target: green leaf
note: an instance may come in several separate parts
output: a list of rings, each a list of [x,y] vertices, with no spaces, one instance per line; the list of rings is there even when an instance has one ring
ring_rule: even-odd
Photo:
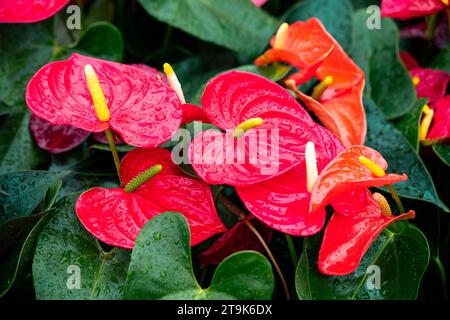
[[[291,24],[297,21],[305,21],[313,17],[318,18],[323,23],[327,30],[341,45],[345,50],[349,50],[351,48],[353,27],[353,7],[349,0],[332,1],[328,0],[310,0],[308,1],[298,2],[285,14],[282,20]]]
[[[32,169],[35,167],[47,156],[45,152],[39,149],[35,144],[29,132],[29,120],[30,114],[27,110],[26,113],[10,115],[0,120],[0,174],[7,172]]]
[[[93,23],[88,27],[79,40],[74,46],[70,48],[70,52],[77,52],[81,54],[94,56],[98,58],[119,62],[122,60],[124,51],[124,43],[121,32],[112,24],[105,22]]]
[[[202,289],[195,278],[193,271],[190,246],[190,233],[187,221],[180,213],[168,212],[157,216],[148,222],[141,231],[135,243],[128,272],[125,293],[125,299],[186,299],[190,300],[243,299],[270,299],[274,288],[274,280],[270,264],[264,256],[255,252],[245,251],[234,254],[225,259],[216,269],[211,285],[208,289]]]
[[[365,10],[359,10],[355,16],[352,56],[366,74],[366,83],[365,94],[373,100],[388,119],[396,118],[406,114],[413,108],[416,102],[416,93],[409,74],[399,58],[399,33],[396,25],[391,19],[382,19],[381,29],[369,30],[366,25],[368,15]]]
[[[445,211],[449,210],[441,200],[440,200],[428,170],[409,142],[398,129],[386,121],[374,102],[367,98],[364,101],[367,119],[368,129],[366,140],[366,145],[380,152],[385,158],[389,165],[388,172],[403,173],[407,173],[409,180],[394,185],[400,196],[434,203]]]
[[[4,24],[0,25],[0,37],[1,41],[0,60],[0,114],[4,114],[7,112],[20,112],[26,109],[24,98],[25,90],[29,80],[36,71],[50,60],[55,51],[54,47],[52,27],[51,23],[47,22],[31,24]],[[10,107],[5,110],[3,106]]]
[[[25,268],[30,265],[32,261],[38,235],[42,227],[47,220],[48,215],[47,211],[46,213],[19,218],[12,220],[0,225],[0,239],[1,243],[14,243],[13,249],[6,255],[2,254],[2,262],[0,265],[0,279],[3,279],[0,283],[0,297],[7,293],[14,283],[17,277],[21,275]]]
[[[79,222],[74,210],[75,203],[79,194],[71,194],[58,201],[54,208],[55,213],[51,216],[48,222],[43,228],[37,241],[37,247],[32,266],[33,280],[37,299],[41,300],[56,299],[66,300],[71,299],[87,300],[106,299],[121,299],[129,260],[129,251],[115,248],[108,252],[104,252],[100,247],[98,241],[89,234]],[[79,274],[80,288],[76,288],[76,279]]]
[[[85,25],[89,26],[97,22],[103,21],[104,22],[113,22],[114,18],[115,6],[114,2],[107,0],[97,0],[90,5],[88,14],[83,21]]]
[[[61,180],[68,172],[29,171],[25,171],[21,172],[13,172],[0,175],[0,188],[2,192],[0,195],[0,223],[3,223],[13,218],[26,216],[30,215],[33,211],[45,197],[48,190],[54,183]]]
[[[211,42],[228,48],[238,52],[242,52],[251,55],[259,54],[268,43],[272,34],[276,31],[277,25],[276,20],[262,10],[255,7],[250,1],[234,0],[221,1],[211,0],[174,0],[170,1],[162,0],[138,0],[149,14],[161,21],[169,24],[205,41]]]
[[[418,153],[420,144],[419,135],[420,123],[423,112],[423,106],[427,103],[427,99],[423,98],[418,100],[414,108],[404,116],[400,118],[395,122],[395,126],[402,132],[417,153]]]
[[[450,166],[450,145],[436,144],[433,145],[433,150],[444,163],[448,166]]]
[[[292,68],[289,66],[284,65],[276,63],[274,64],[269,65],[271,66],[264,67],[260,67],[253,65],[246,65],[233,69],[236,70],[245,71],[259,75],[264,77],[270,80],[275,82],[280,80],[286,76]]]
[[[450,52],[450,45],[449,45],[439,53],[431,65],[431,68],[445,71],[450,74],[450,58],[449,60]]]
[[[322,237],[317,235],[305,239],[304,249],[296,270],[295,280],[296,290],[300,299],[313,299],[326,300],[330,299],[347,300],[360,300],[365,299],[381,300],[416,299],[421,280],[429,261],[429,250],[427,240],[420,230],[409,223],[405,222],[395,224],[400,230],[394,233],[386,228],[373,243],[365,255],[356,271],[350,275],[337,277],[323,275],[318,270],[317,263]],[[375,275],[377,266],[379,268],[380,288],[373,287]]]

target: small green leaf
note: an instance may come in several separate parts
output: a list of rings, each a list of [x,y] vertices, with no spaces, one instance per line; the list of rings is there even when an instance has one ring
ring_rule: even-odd
[[[79,40],[73,47],[69,48],[69,51],[81,53],[81,54],[94,56],[98,58],[119,62],[122,60],[124,51],[124,43],[121,32],[112,24],[105,22],[93,23],[88,27]]]
[[[335,299],[340,300],[364,300],[368,299],[379,300],[403,300],[416,299],[422,277],[428,265],[430,255],[427,240],[420,230],[408,222],[396,223],[400,231],[395,233],[387,229],[374,241],[355,272],[349,275],[340,277],[323,275],[318,270],[317,263],[322,237],[318,235],[305,239],[303,252],[296,270],[295,281],[297,293],[300,299],[321,300]],[[379,287],[377,287],[376,279],[379,275]]]
[[[18,217],[22,217],[30,215],[33,211],[45,197],[47,192],[52,185],[62,179],[69,172],[27,171],[21,172],[13,172],[0,175],[0,189],[2,190],[2,194],[0,194],[0,223],[3,223],[11,219]]]
[[[208,41],[226,47],[233,50],[251,55],[259,54],[268,43],[272,34],[276,31],[277,21],[262,10],[255,7],[250,1],[234,0],[221,1],[213,0],[174,0],[170,1],[162,0],[139,0],[139,2],[149,14],[159,20],[193,35],[205,41]]]
[[[395,122],[395,126],[402,132],[417,153],[418,153],[420,144],[419,137],[420,122],[423,112],[423,106],[427,103],[427,99],[422,98],[418,100],[415,106],[412,110],[402,117]]]
[[[281,64],[276,63],[266,67],[258,67],[254,65],[246,65],[239,67],[233,70],[245,71],[259,75],[264,77],[270,80],[275,82],[280,80],[286,76],[289,72],[291,68],[292,67]]]
[[[368,130],[366,140],[366,145],[380,152],[385,158],[389,165],[388,171],[395,173],[407,173],[409,180],[395,184],[395,187],[400,196],[408,198],[421,200],[433,203],[448,212],[448,209],[440,199],[437,193],[429,172],[424,164],[411,145],[401,132],[392,125],[386,121],[374,102],[365,97],[364,104],[367,118]]]
[[[145,224],[136,241],[132,255],[126,283],[125,299],[184,299],[191,300],[232,299],[270,299],[274,288],[274,280],[270,263],[259,253],[247,251],[237,253],[228,257],[216,269],[210,288],[202,289],[195,278],[193,271],[190,246],[190,233],[187,221],[180,213],[168,212],[157,216]]]
[[[57,299],[66,300],[70,299],[85,300],[100,300],[121,299],[129,260],[129,251],[115,248],[109,252],[105,252],[101,249],[97,240],[91,236],[79,222],[74,210],[75,203],[79,194],[71,194],[58,201],[54,208],[54,212],[40,234],[38,240],[32,267],[33,279],[37,300],[50,300]]]
[[[21,170],[27,170],[35,168],[47,155],[46,153],[38,148],[31,137],[29,130],[29,120],[30,114],[28,110],[27,112],[11,115],[0,119],[0,174],[2,173]]]
[[[444,163],[448,166],[450,166],[450,145],[436,144],[433,145],[433,150]]]
[[[287,12],[281,20],[291,23],[298,21],[305,21],[313,17],[318,18],[323,23],[327,30],[341,45],[345,50],[349,50],[351,48],[353,27],[353,8],[351,3],[347,0],[334,1],[324,0],[309,0],[299,2],[290,9]]]
[[[354,33],[353,40],[352,56],[366,74],[366,82],[365,95],[371,98],[383,112],[386,118],[391,119],[399,117],[406,114],[413,108],[416,101],[416,93],[410,75],[400,60],[399,53],[399,32],[395,23],[390,19],[382,19],[381,28],[372,30],[366,26],[368,15],[365,10],[360,10],[355,15]]]

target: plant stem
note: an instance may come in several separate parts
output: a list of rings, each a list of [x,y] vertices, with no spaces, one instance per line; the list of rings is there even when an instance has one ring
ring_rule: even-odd
[[[444,267],[439,257],[437,256],[438,257],[434,257],[433,260],[435,262],[438,269],[441,281],[441,283],[443,291],[443,296],[444,300],[447,300],[448,298],[447,289],[446,272]]]
[[[285,234],[289,250],[292,261],[294,266],[294,270],[296,269],[298,262],[298,256],[294,245],[293,240],[291,236],[287,234]]]
[[[405,211],[400,198],[398,195],[398,194],[392,185],[388,185],[387,187],[389,191],[394,199],[399,210],[400,215],[401,214],[405,213]]]
[[[116,147],[114,140],[114,137],[112,131],[108,128],[105,132],[106,137],[108,141],[109,147],[110,147],[116,169],[120,183],[121,185],[120,168],[120,161]]]
[[[426,35],[428,40],[433,40],[435,34],[437,22],[437,15],[431,15],[433,16],[429,16],[427,20],[427,26]]]
[[[222,195],[221,194],[220,199],[225,206],[234,214],[241,220],[243,220],[246,225],[254,234],[260,242],[266,252],[274,267],[279,277],[282,284],[285,295],[287,300],[291,300],[289,290],[286,281],[282,272],[276,260],[267,244],[263,238],[253,225],[252,225],[250,221],[246,221],[246,215],[233,203],[229,199]]]

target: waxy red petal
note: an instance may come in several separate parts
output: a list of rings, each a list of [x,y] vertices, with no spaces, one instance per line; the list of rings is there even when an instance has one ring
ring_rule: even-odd
[[[367,125],[365,112],[362,99],[362,95],[364,86],[364,79],[362,81],[350,89],[343,91],[335,90],[332,88],[326,89],[319,102],[297,89],[295,91],[299,99],[316,115],[323,125],[336,135],[343,144],[347,147],[354,145],[364,145],[367,129]]]
[[[305,22],[297,22],[289,26],[286,36],[286,41],[284,49],[270,49],[262,56],[255,61],[255,65],[263,65],[274,62],[283,61],[296,67],[302,69],[315,64],[326,56],[321,65],[317,70],[316,77],[322,80],[328,76],[332,76],[334,80],[332,87],[339,89],[346,89],[359,82],[365,76],[362,71],[348,56],[339,44],[327,31],[321,22],[316,18],[312,18]],[[331,48],[334,48],[328,56],[327,53]]]
[[[89,232],[99,239],[111,245],[127,248],[132,248],[135,240],[140,230],[146,221],[161,213],[168,211],[178,211],[186,217],[190,226],[191,234],[191,245],[196,245],[215,234],[226,231],[215,209],[211,191],[208,185],[198,180],[186,176],[170,161],[170,152],[163,149],[134,149],[127,154],[122,161],[120,170],[122,179],[125,184],[146,169],[156,164],[162,164],[163,170],[133,192],[127,193],[121,188],[110,189],[100,188],[94,188],[82,194],[76,204],[76,212],[80,220]]]
[[[32,135],[38,146],[42,149],[54,154],[65,152],[71,150],[84,142],[89,136],[90,132],[67,125],[54,125],[34,115],[31,115],[29,123],[29,128]]]
[[[301,164],[281,175],[266,181],[262,182],[246,187],[236,187],[236,190],[244,204],[251,213],[266,224],[271,227],[282,232],[296,236],[308,236],[317,233],[322,229],[325,219],[326,213],[324,209],[320,209],[313,213],[309,213],[309,205],[311,193],[307,191],[306,182],[306,167],[304,161]],[[325,129],[318,126],[319,129],[316,134],[314,139],[316,155],[318,169],[319,173],[338,154],[344,150],[339,141],[329,132]]]
[[[264,249],[260,242],[256,237],[254,233],[249,229],[244,221],[239,221],[222,236],[218,239],[205,251],[201,253],[198,257],[202,265],[217,264],[221,263],[225,258],[234,253],[245,250],[251,250],[260,252],[264,252]],[[252,216],[248,216],[245,221],[251,221],[252,225],[256,228],[267,244],[271,242],[272,236],[272,230],[256,219]]]
[[[27,23],[36,22],[47,19],[55,14],[67,4],[71,0],[0,0],[0,23]]]
[[[406,51],[402,51],[400,54],[401,59],[405,66],[408,70],[412,70],[418,68],[420,68],[420,66],[416,60],[410,53]]]
[[[444,97],[447,90],[447,86],[450,81],[450,76],[447,72],[443,71],[423,68],[418,68],[410,71],[412,77],[417,77],[421,80],[416,88],[418,98],[428,98],[428,103],[433,104],[443,97]]]
[[[101,132],[111,127],[114,131],[118,132],[123,140],[130,145],[145,147],[154,147],[168,140],[176,131],[181,123],[182,113],[180,102],[175,92],[158,76],[150,76],[146,73],[134,67],[80,55],[74,53],[68,60],[55,62],[46,65],[35,74],[27,86],[26,101],[31,111],[36,115],[54,124],[68,124],[92,132]],[[88,63],[94,67],[105,95],[111,115],[110,122],[98,121],[84,75],[84,67]]]
[[[191,143],[189,149],[189,159],[195,171],[202,179],[211,184],[247,185],[269,179],[284,172],[297,165],[303,157],[305,145],[309,140],[313,140],[316,125],[307,113],[293,97],[282,87],[262,77],[245,72],[231,71],[218,76],[209,82],[202,97],[203,112],[207,115],[211,122],[220,128],[231,130],[227,133],[211,130],[205,131],[197,135]],[[252,118],[263,118],[263,124],[247,131],[242,137],[233,140],[233,130],[241,123]],[[239,156],[243,156],[241,162]],[[276,134],[279,138],[277,142]]]
[[[209,118],[205,115],[202,109],[198,106],[191,104],[187,103],[182,105],[183,114],[183,118],[182,123],[185,124],[195,121],[200,121],[204,123],[210,123],[210,122]]]
[[[427,136],[427,140],[431,140],[434,141],[438,140],[442,140],[450,138],[450,94],[438,101],[434,107],[435,112],[432,125],[430,130]]]
[[[381,10],[383,16],[388,17],[402,19],[408,19],[416,17],[427,16],[438,13],[446,8],[445,4],[440,0],[382,0],[382,6]]]
[[[339,201],[342,198],[348,197],[349,191],[372,187],[378,187],[393,184],[397,182],[407,180],[406,174],[401,175],[393,174],[387,174],[383,177],[377,177],[365,166],[358,161],[359,157],[363,156],[371,160],[381,168],[386,171],[388,165],[384,158],[376,151],[370,148],[362,146],[352,146],[332,160],[320,174],[314,186],[312,193],[310,208],[312,212],[324,207],[335,200]]]
[[[393,216],[387,217],[382,214],[378,205],[372,197],[372,203],[367,205],[365,209],[358,214],[345,216],[336,212],[328,222],[319,254],[318,267],[321,273],[332,276],[341,276],[349,274],[356,270],[362,258],[369,248],[372,243],[388,225],[396,221],[414,218],[415,214],[413,211],[397,216]]]

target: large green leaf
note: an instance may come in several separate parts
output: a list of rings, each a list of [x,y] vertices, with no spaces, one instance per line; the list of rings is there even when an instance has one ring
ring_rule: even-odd
[[[431,65],[432,68],[447,71],[450,75],[450,58],[449,60],[450,54],[450,45],[444,49],[440,52]]]
[[[33,24],[0,24],[0,114],[26,110],[24,98],[25,89],[29,80],[36,71],[50,60],[55,51],[53,39],[52,24],[48,22]]]
[[[25,268],[31,264],[33,257],[37,239],[39,232],[46,221],[49,214],[46,211],[45,213],[14,219],[5,223],[0,226],[0,235],[1,247],[4,243],[13,244],[13,248],[6,254],[0,254],[2,257],[2,261],[0,264],[0,279],[2,279],[0,283],[0,297],[4,295],[12,286],[18,275],[21,275]]]
[[[88,27],[79,40],[69,51],[76,52],[87,55],[91,55],[103,59],[120,62],[122,60],[124,51],[124,43],[121,32],[112,24],[105,22],[100,22],[91,25]]]
[[[412,146],[399,130],[385,120],[382,113],[378,109],[374,102],[366,97],[364,104],[367,117],[368,130],[366,140],[366,145],[380,152],[385,158],[389,165],[388,172],[402,173],[406,173],[409,177],[408,181],[401,182],[395,185],[400,196],[430,202],[435,204],[448,212],[448,209],[444,203],[440,200],[428,170]]]
[[[447,166],[450,166],[450,145],[436,144],[434,145],[433,146],[433,150],[439,157]]]
[[[418,152],[420,143],[419,138],[419,134],[420,122],[423,112],[423,106],[427,103],[427,99],[419,99],[413,109],[395,122],[395,126],[402,132],[409,142],[413,147],[416,152]]]
[[[368,15],[364,9],[355,13],[354,24],[354,36],[353,41],[352,56],[366,74],[366,95],[372,98],[383,112],[386,118],[391,119],[404,115],[411,110],[416,102],[416,93],[412,83],[411,78],[408,72],[401,62],[399,56],[399,33],[396,25],[391,19],[382,19],[381,29],[371,30],[366,26]]]
[[[178,28],[199,38],[228,48],[240,52],[255,55],[261,52],[268,43],[272,34],[276,31],[277,24],[275,19],[270,16],[262,10],[255,7],[250,1],[234,0],[221,1],[213,0],[138,0],[148,13],[157,19]]]
[[[125,299],[176,299],[201,300],[206,299],[210,300],[225,299],[270,299],[274,288],[274,280],[270,264],[265,257],[258,253],[249,251],[245,251],[234,254],[225,259],[216,269],[211,285],[208,289],[202,289],[195,278],[192,267],[189,226],[185,218],[180,213],[170,212],[160,215],[147,222],[138,237],[132,255],[125,290]]]
[[[318,270],[317,263],[322,237],[317,235],[305,239],[303,252],[296,270],[295,281],[297,293],[300,299],[337,299],[341,300],[368,299],[386,300],[409,299],[416,299],[421,280],[429,261],[429,250],[427,240],[420,230],[409,223],[396,223],[397,231],[384,230],[380,236],[375,240],[365,255],[356,271],[350,275],[337,277],[332,277],[321,274]],[[375,275],[379,271],[380,288],[373,282]]]
[[[289,23],[293,23],[297,21],[305,21],[313,17],[319,18],[328,31],[341,45],[345,50],[349,50],[351,48],[353,27],[353,10],[352,5],[349,0],[342,0],[338,1],[334,0],[310,0],[299,2],[290,9],[283,18],[283,20]]]
[[[39,149],[35,144],[29,132],[29,120],[30,114],[27,110],[26,112],[6,116],[0,120],[0,174],[2,173],[20,170],[27,170],[35,168],[46,156],[46,153]]]
[[[11,219],[19,217],[27,216],[33,212],[33,211],[44,198],[47,192],[52,185],[63,178],[68,172],[28,171],[24,171],[22,172],[13,172],[0,175],[0,189],[2,192],[0,195],[0,223],[3,223]]]
[[[58,201],[54,208],[55,213],[51,216],[48,222],[43,228],[37,241],[37,245],[32,268],[34,285],[37,299],[80,299],[85,300],[108,299],[121,299],[129,260],[129,251],[115,248],[108,252],[104,252],[99,245],[98,241],[89,234],[79,222],[74,211],[75,204],[78,194],[71,194]],[[79,276],[79,290],[76,285],[76,276]]]

